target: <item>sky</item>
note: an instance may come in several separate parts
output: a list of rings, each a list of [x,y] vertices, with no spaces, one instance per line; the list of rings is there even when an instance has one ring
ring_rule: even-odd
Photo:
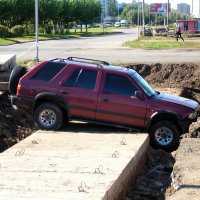
[[[176,8],[175,9],[177,8],[177,4],[182,3],[186,3],[190,5],[191,6],[192,4],[192,0],[169,0],[170,4],[171,2],[172,8]],[[193,0],[193,5],[194,11],[193,15],[194,13],[195,17],[198,17],[199,9],[199,2],[200,0]],[[145,0],[145,3],[166,3],[169,1],[167,0]],[[118,0],[119,3],[123,2],[130,3],[133,1],[131,0]],[[143,1],[141,0],[140,0],[138,1]]]

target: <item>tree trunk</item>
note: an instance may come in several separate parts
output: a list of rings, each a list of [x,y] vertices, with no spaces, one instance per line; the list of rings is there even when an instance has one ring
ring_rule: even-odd
[[[87,22],[86,25],[86,32],[88,32]]]

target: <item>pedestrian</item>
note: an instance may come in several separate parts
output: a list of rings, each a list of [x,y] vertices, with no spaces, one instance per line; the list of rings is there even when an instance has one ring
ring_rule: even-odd
[[[181,29],[179,25],[177,25],[176,34],[176,40],[178,41],[179,38],[183,39],[181,40],[184,41],[184,40],[181,33]]]

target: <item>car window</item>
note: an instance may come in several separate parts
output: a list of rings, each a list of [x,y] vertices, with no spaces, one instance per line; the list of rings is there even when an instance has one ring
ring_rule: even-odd
[[[97,71],[93,70],[83,69],[76,69],[66,81],[64,84],[64,86],[70,87],[74,87],[88,89],[93,90],[95,87],[96,80],[97,76]]]
[[[126,76],[114,74],[109,74],[109,72],[106,76],[103,92],[105,93],[109,93],[123,95],[130,96],[134,96],[134,94],[136,90],[135,86],[133,84]]]
[[[48,81],[55,77],[66,65],[66,63],[61,63],[49,62],[46,64],[38,71],[29,79],[33,80],[37,80]]]

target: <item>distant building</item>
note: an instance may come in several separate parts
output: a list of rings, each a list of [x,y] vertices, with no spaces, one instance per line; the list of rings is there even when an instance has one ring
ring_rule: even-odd
[[[199,23],[198,20],[177,20],[176,23],[179,24],[180,27],[182,32],[189,33],[196,33],[199,29],[197,28],[200,28],[198,23]]]
[[[189,5],[185,3],[179,3],[181,4],[177,4],[177,11],[178,11],[185,14],[190,15],[190,5]]]

